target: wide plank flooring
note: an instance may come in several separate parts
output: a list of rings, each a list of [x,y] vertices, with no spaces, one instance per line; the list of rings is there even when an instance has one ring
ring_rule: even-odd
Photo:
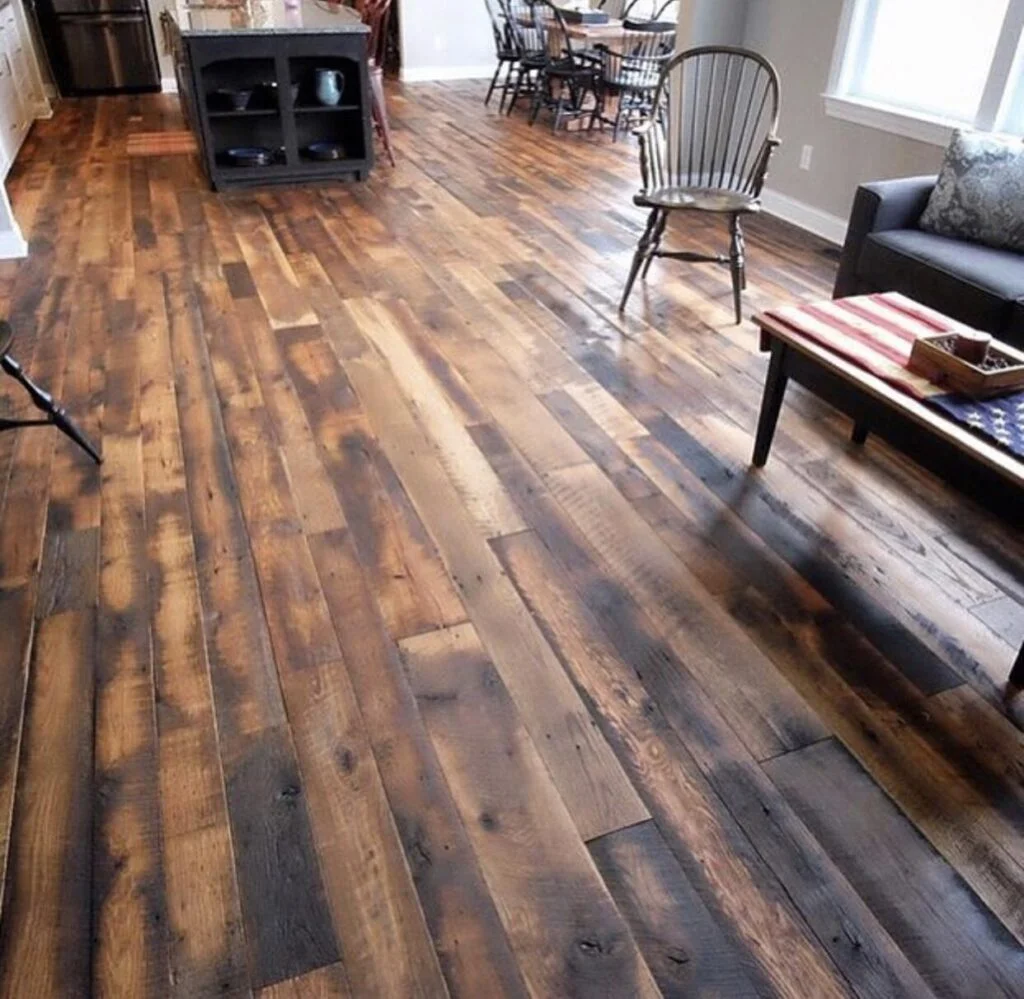
[[[149,155],[140,134],[183,128],[171,97],[68,101],[34,129],[8,182],[31,256],[0,264],[0,304],[17,329],[16,357],[78,417],[106,456],[101,470],[50,429],[0,434],[0,997],[588,997],[1024,997],[1024,737],[1000,712],[1000,688],[1024,636],[1024,537],[874,440],[855,448],[845,419],[793,388],[767,468],[748,468],[765,363],[751,322],[734,327],[727,271],[659,261],[623,316],[615,308],[643,216],[630,202],[637,183],[636,147],[601,135],[558,135],[484,109],[479,82],[391,89],[398,168],[379,167],[368,182],[211,194],[189,153]],[[836,260],[819,241],[768,217],[750,223],[748,310],[829,293]],[[670,240],[719,247],[726,237],[712,219],[675,223]],[[26,411],[7,380],[0,384],[0,414]]]

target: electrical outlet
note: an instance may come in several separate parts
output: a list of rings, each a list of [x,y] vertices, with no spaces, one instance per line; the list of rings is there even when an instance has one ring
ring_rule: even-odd
[[[802,148],[799,164],[801,170],[809,171],[811,168],[813,149],[812,145],[804,145]]]

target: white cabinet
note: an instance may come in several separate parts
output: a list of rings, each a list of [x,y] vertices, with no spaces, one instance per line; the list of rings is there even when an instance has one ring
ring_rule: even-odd
[[[46,103],[36,63],[28,26],[18,0],[9,0],[5,3],[0,0],[0,176],[5,176],[14,160],[39,108]]]

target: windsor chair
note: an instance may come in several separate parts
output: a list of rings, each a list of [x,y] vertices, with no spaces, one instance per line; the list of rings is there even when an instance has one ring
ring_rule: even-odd
[[[510,116],[521,95],[532,97],[537,86],[541,72],[548,61],[548,22],[544,9],[534,0],[499,0],[509,26],[516,58],[516,62],[506,78],[501,100],[502,107],[511,92],[507,112]]]
[[[488,105],[501,79],[503,70],[507,79],[517,60],[517,56],[510,26],[503,9],[496,0],[483,0],[490,19],[494,38],[497,65],[483,104]],[[503,89],[499,111],[503,108],[505,96]]]
[[[596,92],[596,108],[590,122],[590,129],[596,124],[613,126],[613,141],[617,141],[621,128],[632,121],[638,124],[649,115],[660,78],[661,70],[671,57],[675,46],[675,30],[650,30],[645,27],[635,26],[625,28],[619,41],[613,46],[598,46],[597,51],[600,63]],[[606,113],[609,99],[615,100],[615,113],[611,118]]]
[[[545,51],[546,57],[539,71],[533,97],[530,124],[534,124],[543,106],[554,112],[553,128],[556,132],[564,117],[579,118],[593,114],[593,109],[584,107],[586,96],[594,90],[597,74],[596,65],[575,46],[561,10],[548,0],[533,0],[535,16],[546,20],[549,34],[549,43]]]
[[[742,322],[742,293],[746,284],[745,249],[741,218],[760,210],[760,198],[771,156],[779,144],[777,133],[780,104],[780,78],[771,63],[757,53],[737,47],[705,46],[678,53],[663,68],[649,120],[634,131],[640,142],[642,186],[633,203],[650,211],[633,259],[620,306],[624,310],[638,273],[645,279],[655,257],[730,265],[736,323]],[[728,220],[730,239],[729,255],[663,250],[661,246],[669,216],[674,211],[700,211],[722,216]]]

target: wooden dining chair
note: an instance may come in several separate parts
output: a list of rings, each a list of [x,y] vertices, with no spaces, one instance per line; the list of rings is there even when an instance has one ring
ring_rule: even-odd
[[[504,70],[506,80],[518,59],[509,24],[503,10],[496,0],[483,0],[491,23],[495,46],[497,65],[486,94],[484,103],[487,107],[501,79]],[[503,88],[499,111],[504,107],[505,92]]]
[[[533,0],[499,0],[508,24],[516,57],[516,61],[506,80],[502,96],[502,106],[508,97],[507,112],[510,116],[520,97],[532,97],[538,83],[540,74],[548,59],[548,23],[541,5]]]
[[[621,38],[612,45],[598,46],[600,65],[596,90],[597,104],[589,126],[610,124],[613,128],[613,141],[617,141],[621,129],[631,123],[638,124],[649,117],[663,68],[673,54],[676,34],[674,30],[662,30],[659,23],[653,22],[651,26],[635,25],[623,31]],[[608,111],[609,100],[614,102],[614,115],[609,118]]]
[[[530,124],[534,124],[542,107],[553,111],[553,130],[557,131],[564,118],[578,118],[593,115],[593,109],[585,106],[586,97],[594,91],[598,71],[593,61],[574,45],[561,9],[549,0],[533,0],[538,16],[545,19],[548,26],[549,40],[533,94]]]
[[[387,45],[388,24],[393,0],[360,0],[358,8],[362,21],[370,27],[368,47],[372,113],[375,129],[379,136],[392,167],[396,165],[389,119],[383,82],[383,70]]]
[[[771,157],[779,142],[777,134],[780,104],[780,80],[772,64],[756,52],[734,47],[705,46],[679,53],[664,66],[653,103],[651,118],[636,130],[640,143],[642,188],[633,201],[650,212],[634,256],[619,309],[624,310],[638,273],[645,278],[655,256],[693,262],[712,262],[730,265],[736,322],[742,322],[742,292],[746,284],[745,253],[741,217],[760,210],[760,197]],[[728,256],[660,249],[668,218],[672,211],[698,211],[723,216],[729,223],[730,247]]]

